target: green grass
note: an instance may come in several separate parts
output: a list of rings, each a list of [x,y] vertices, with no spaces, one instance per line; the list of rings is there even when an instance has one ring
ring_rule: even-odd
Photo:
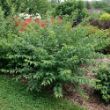
[[[0,76],[0,110],[84,110],[79,107],[75,105],[71,102],[65,99],[58,99],[51,97],[53,96],[41,94],[35,96],[34,97],[31,93],[27,92],[24,86],[19,84],[19,83],[14,82],[13,80],[4,76]]]

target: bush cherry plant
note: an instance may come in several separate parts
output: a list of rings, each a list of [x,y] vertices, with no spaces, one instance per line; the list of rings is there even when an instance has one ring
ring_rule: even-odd
[[[19,76],[19,79],[25,79],[27,83],[28,89],[34,91],[32,90],[40,92],[48,87],[50,87],[53,91],[54,95],[57,97],[62,97],[65,84],[72,84],[75,90],[79,88],[81,84],[84,84],[89,82],[89,81],[85,76],[83,73],[82,69],[82,65],[87,64],[92,55],[91,54],[92,50],[90,45],[87,43],[85,43],[86,38],[84,38],[85,36],[84,31],[78,30],[73,31],[70,24],[68,23],[64,23],[60,24],[56,22],[55,21],[54,25],[48,25],[48,28],[41,28],[37,25],[36,24],[32,24],[29,29],[21,33],[19,33],[19,36],[15,36],[13,37],[11,36],[7,39],[2,38],[0,41],[0,69],[1,73],[8,73]]]
[[[100,94],[102,99],[106,102],[108,102],[109,104],[110,100],[110,67],[109,69],[110,63],[109,65],[105,64],[106,65],[101,65],[98,70],[96,77],[99,81],[98,83],[97,81],[97,86],[96,87],[98,88],[96,88]]]

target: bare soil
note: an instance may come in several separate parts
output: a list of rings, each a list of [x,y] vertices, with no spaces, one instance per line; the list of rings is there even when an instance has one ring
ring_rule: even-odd
[[[94,89],[87,86],[88,85],[83,85],[82,87],[85,91],[86,95],[88,98],[81,97],[78,93],[73,93],[69,96],[67,96],[67,98],[75,103],[76,103],[84,107],[85,108],[87,108],[87,110],[110,110],[110,104],[104,104],[102,100],[98,97],[98,94],[94,92]],[[97,59],[96,62],[99,63],[104,63],[102,62],[106,63],[110,63],[110,59],[106,58],[102,59]],[[90,79],[94,78],[94,74],[92,72],[88,71],[87,72],[87,77],[92,78]]]

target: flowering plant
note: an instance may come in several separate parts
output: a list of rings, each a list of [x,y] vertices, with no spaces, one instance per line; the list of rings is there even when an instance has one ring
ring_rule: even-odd
[[[20,32],[24,32],[29,25],[29,24],[33,23],[37,24],[40,28],[43,28],[41,29],[48,27],[46,26],[51,25],[55,24],[55,20],[58,24],[61,24],[62,23],[62,19],[64,19],[60,16],[58,16],[57,21],[54,17],[50,17],[50,19],[48,20],[42,20],[40,15],[37,13],[36,16],[31,15],[23,13],[21,14],[20,15],[16,17],[15,22],[16,20],[16,26],[19,27],[20,27],[19,33]]]

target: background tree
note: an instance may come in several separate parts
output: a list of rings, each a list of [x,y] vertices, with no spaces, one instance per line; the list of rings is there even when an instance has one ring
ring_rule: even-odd
[[[4,12],[4,13],[6,16],[11,14],[13,11],[18,12],[23,12],[34,13],[38,13],[36,12],[43,14],[47,13],[46,12],[50,7],[50,2],[47,0],[0,0],[0,5],[2,8]]]

